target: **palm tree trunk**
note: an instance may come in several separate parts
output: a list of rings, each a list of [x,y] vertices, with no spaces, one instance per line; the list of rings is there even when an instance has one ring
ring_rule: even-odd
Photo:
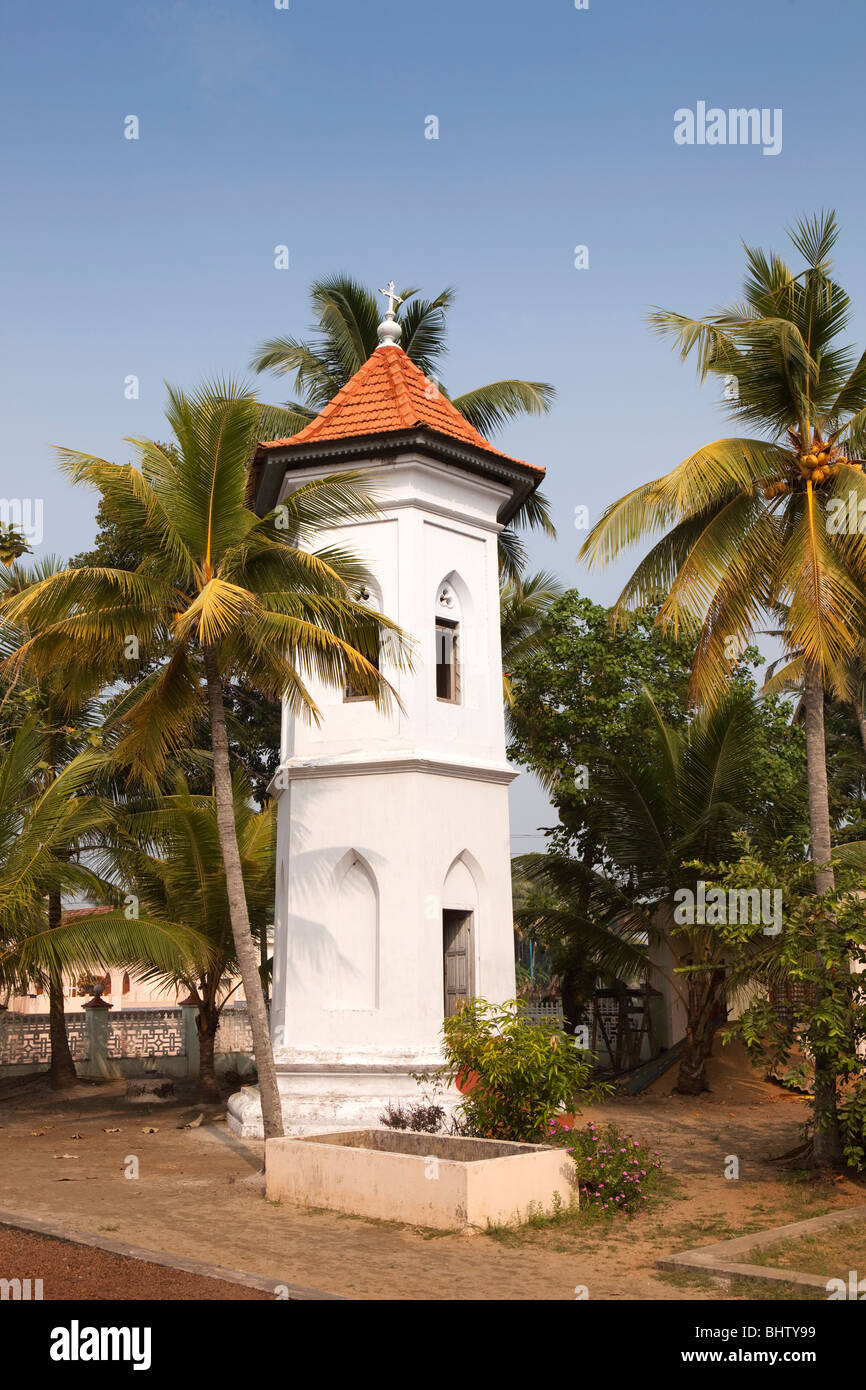
[[[568,1034],[573,1035],[580,1020],[582,1004],[580,986],[582,982],[582,977],[578,971],[566,967],[562,973],[561,994],[563,1013],[563,1028]]]
[[[817,893],[830,892],[835,886],[835,875],[829,864],[832,849],[831,838],[824,724],[824,692],[823,677],[819,668],[810,663],[806,666],[804,689],[804,711],[812,861],[816,865],[815,884]],[[842,1151],[837,1106],[837,1078],[835,1069],[828,1058],[815,1056],[815,1079],[813,1159],[816,1166],[838,1168],[842,1167]]]
[[[196,1023],[198,1034],[200,1060],[197,1093],[197,1099],[206,1102],[219,1102],[221,1098],[219,1083],[216,1075],[214,1058],[218,1016],[210,1006],[203,1004],[199,1006]]]
[[[78,1080],[66,1029],[62,973],[53,967],[49,974],[49,1014],[50,1060],[49,1078],[51,1088],[57,1090],[66,1089],[76,1085]],[[48,927],[53,930],[60,926],[62,921],[62,903],[60,891],[49,893],[48,910]]]
[[[686,1041],[678,1072],[676,1091],[681,1094],[697,1095],[708,1089],[706,1077],[706,1064],[712,1054],[716,1026],[721,1014],[721,1003],[724,991],[724,980],[719,971],[707,970],[687,976],[687,1016]]]
[[[264,1133],[266,1138],[283,1136],[281,1104],[270,1037],[268,1016],[249,919],[235,821],[222,685],[215,649],[205,645],[203,651],[210,716],[218,831],[225,873],[230,917],[235,948],[248,1008],[261,1098]]]
[[[866,753],[866,714],[859,700],[853,699],[853,705],[864,750]]]

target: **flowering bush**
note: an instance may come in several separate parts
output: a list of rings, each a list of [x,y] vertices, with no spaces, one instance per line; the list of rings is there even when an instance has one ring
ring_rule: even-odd
[[[660,1158],[642,1142],[622,1134],[613,1122],[601,1129],[591,1121],[584,1129],[567,1132],[568,1148],[576,1164],[581,1203],[588,1209],[606,1213],[625,1212],[634,1215],[646,1206],[649,1195],[658,1184],[661,1168]]]

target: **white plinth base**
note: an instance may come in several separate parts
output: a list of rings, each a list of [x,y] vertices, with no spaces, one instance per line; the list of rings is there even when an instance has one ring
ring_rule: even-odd
[[[389,1104],[408,1106],[430,1102],[442,1106],[448,1121],[462,1098],[455,1086],[433,1094],[424,1089],[409,1072],[390,1067],[370,1070],[333,1067],[327,1070],[309,1069],[278,1072],[284,1130],[288,1137],[347,1129],[381,1127],[381,1116]],[[260,1095],[257,1087],[246,1086],[228,1098],[227,1123],[232,1133],[241,1138],[264,1138]]]

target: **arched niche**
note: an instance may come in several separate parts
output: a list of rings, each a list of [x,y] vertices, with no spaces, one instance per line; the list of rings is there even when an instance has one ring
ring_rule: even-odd
[[[467,856],[465,852],[454,859],[446,875],[442,893],[442,909],[460,909],[470,911],[477,911],[478,901],[478,893],[476,881]]]
[[[339,861],[334,872],[334,890],[329,971],[328,1007],[335,1010],[368,1010],[378,1008],[379,942],[379,895],[375,876],[367,860],[355,850],[350,850]]]

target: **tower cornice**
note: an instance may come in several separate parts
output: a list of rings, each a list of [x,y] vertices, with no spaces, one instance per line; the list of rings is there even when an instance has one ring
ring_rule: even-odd
[[[353,463],[363,461],[370,465],[413,451],[472,473],[507,485],[512,493],[499,509],[496,520],[506,526],[538,485],[540,470],[531,465],[461,443],[426,427],[415,427],[410,429],[295,445],[272,445],[260,448],[256,461],[259,471],[255,506],[261,516],[276,506],[286,473],[308,467],[312,464]]]
[[[519,772],[507,763],[447,759],[410,753],[397,752],[375,756],[303,759],[291,760],[279,766],[267,790],[269,795],[274,795],[285,789],[291,781],[385,774],[390,775],[402,773],[436,775],[507,786],[519,776]]]

